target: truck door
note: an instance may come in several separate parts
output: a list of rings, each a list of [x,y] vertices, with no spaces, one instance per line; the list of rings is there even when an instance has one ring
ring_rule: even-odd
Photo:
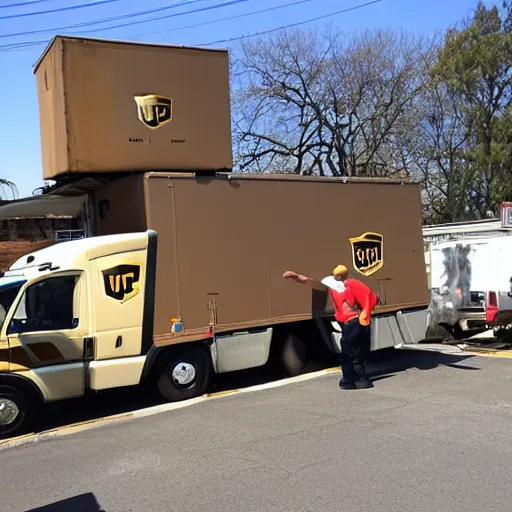
[[[95,339],[95,361],[131,357],[140,355],[142,348],[142,323],[143,317],[145,273],[147,250],[137,250],[128,252],[115,254],[99,258],[91,261],[91,276],[92,292],[94,299],[92,303],[93,315],[93,335]]]
[[[143,249],[103,256],[90,261],[92,324],[92,334],[94,341],[94,360],[89,363],[88,386],[92,389],[97,390],[139,384],[145,360],[142,348],[144,297],[144,286],[146,278],[146,260],[147,250]]]
[[[10,352],[10,372],[27,372],[29,377],[37,383],[48,401],[82,395],[84,388],[84,340],[89,334],[89,318],[87,308],[86,275],[81,272],[66,272],[52,274],[25,285],[20,298],[6,328]]]

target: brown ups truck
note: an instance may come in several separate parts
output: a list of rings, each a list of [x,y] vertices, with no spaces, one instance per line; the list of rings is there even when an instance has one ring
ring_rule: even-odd
[[[84,395],[86,391],[141,384],[154,384],[168,401],[184,400],[204,393],[212,374],[262,366],[271,360],[281,362],[291,375],[301,372],[315,347],[328,345],[333,355],[340,352],[340,340],[328,295],[283,279],[283,272],[292,269],[322,279],[339,263],[347,264],[353,276],[365,281],[381,298],[372,325],[374,350],[418,341],[423,339],[429,299],[423,252],[419,187],[415,184],[393,181],[218,173],[208,176],[159,172],[129,175],[109,181],[89,194],[92,237],[60,244],[21,257],[0,280],[0,303],[4,311],[0,337],[0,433],[10,434],[20,427],[38,404]],[[78,191],[80,180],[73,185]]]

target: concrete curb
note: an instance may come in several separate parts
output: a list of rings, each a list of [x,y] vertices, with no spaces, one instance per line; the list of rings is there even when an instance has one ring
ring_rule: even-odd
[[[402,347],[403,350],[413,350],[427,352],[434,352],[445,355],[464,355],[464,349],[457,345],[447,345],[435,343],[423,343],[421,344],[407,344]]]
[[[404,349],[410,350],[427,351],[448,355],[456,355],[477,356],[508,359],[512,359],[512,350],[501,350],[482,347],[480,348],[474,348],[461,341],[461,343],[457,345],[429,344],[408,345],[404,345]]]
[[[337,372],[340,368],[331,368],[309,373],[290,378],[244,388],[213,393],[185,401],[154,406],[138,410],[85,421],[37,433],[32,433],[21,436],[0,441],[0,451],[21,447],[60,437],[119,423],[123,423],[134,420],[188,407],[208,401],[248,393],[277,388],[311,380]]]

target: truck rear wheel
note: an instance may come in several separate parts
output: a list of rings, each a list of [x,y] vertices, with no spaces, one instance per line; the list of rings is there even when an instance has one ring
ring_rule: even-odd
[[[301,374],[309,360],[308,350],[306,344],[294,333],[289,333],[282,346],[281,357],[282,366],[288,375],[293,376]]]
[[[15,435],[22,429],[27,422],[29,413],[28,406],[28,402],[20,391],[11,386],[2,384],[0,387],[0,438]]]
[[[201,347],[195,347],[173,357],[164,367],[158,381],[158,388],[160,393],[168,400],[172,402],[186,400],[202,395],[205,391],[210,379],[211,369],[211,365],[207,352]]]

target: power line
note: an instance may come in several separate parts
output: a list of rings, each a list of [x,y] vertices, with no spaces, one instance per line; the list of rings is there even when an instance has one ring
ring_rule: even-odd
[[[366,7],[380,2],[383,0],[375,0],[353,7],[344,9],[320,16],[299,22],[255,33],[228,39],[219,40],[207,43],[203,43],[197,46],[210,46],[216,44],[231,42],[266,34],[302,25]],[[210,21],[175,29],[168,30],[170,32],[177,30],[229,20],[286,7],[306,2],[311,0],[298,0],[298,1],[253,12]],[[44,44],[48,44],[51,40],[42,40],[38,41],[32,41],[6,44],[0,46],[0,52],[6,52],[26,49]],[[204,10],[208,10],[242,2],[248,0],[237,0],[205,8],[166,16],[165,18],[173,17]],[[124,24],[124,26],[152,21],[154,19],[148,19],[137,22]],[[107,28],[94,30],[96,31],[107,30],[114,27],[105,27]],[[149,34],[144,34],[134,37],[142,37]],[[191,0],[190,3],[203,0]],[[162,19],[165,17],[159,17],[155,19]],[[4,36],[0,35],[0,38]]]
[[[80,9],[87,8],[110,3],[115,2],[121,0],[97,0],[99,1],[90,2],[83,4],[79,4],[71,6],[63,7],[41,11],[35,11],[27,13],[21,13],[3,16],[0,17],[0,20],[10,19],[40,15],[48,14],[51,13],[62,12]]]
[[[0,46],[0,52],[4,53],[18,50],[22,50],[31,47],[36,47],[44,44],[48,44],[50,40],[46,41],[44,41],[21,43],[16,43],[9,45]]]
[[[257,14],[268,12],[313,1],[317,0],[297,0],[295,1],[281,5],[250,12],[242,14],[218,19],[209,21],[166,30],[140,34],[130,37],[136,38],[173,32],[185,30],[186,29],[199,27],[232,20],[250,16]]]
[[[366,7],[380,2],[383,0],[374,0],[360,5],[333,12],[331,13],[295,23],[255,33],[228,39],[214,41],[212,42],[192,45],[195,46],[208,46],[236,41],[267,34],[282,30],[299,26],[331,17],[344,13]]]
[[[90,21],[77,23],[65,26],[51,28],[49,29],[41,29],[11,34],[1,34],[0,37],[13,37],[23,35],[33,35],[72,29],[80,27],[92,26],[94,25],[140,16],[146,14],[150,14],[183,6],[199,2],[203,2],[207,0],[179,0],[178,2],[174,2],[161,7],[143,10],[131,13],[92,20]]]
[[[46,2],[51,0],[32,0],[26,2],[10,4],[2,5],[0,5],[0,9],[5,8],[9,8],[24,7],[28,5],[38,4],[41,3]]]
[[[146,14],[151,14],[198,2],[202,2],[206,0],[190,0],[166,6],[124,15],[112,18],[108,18],[53,28],[6,34],[0,34],[0,38],[5,38],[39,34],[51,32],[61,32],[69,30],[103,23],[107,21],[122,20]],[[138,20],[105,27],[88,30],[78,31],[76,33],[85,34],[94,33],[153,21],[177,17],[195,13],[207,11],[241,3],[252,0],[230,0],[223,3],[163,16],[158,16],[142,20]],[[39,41],[33,41],[31,45],[45,44],[50,40],[41,40]]]
[[[132,37],[137,38],[162,33],[172,32],[222,22],[266,12],[297,5],[315,0],[298,0],[278,6],[268,8],[250,12],[239,15],[222,18],[214,20],[176,28],[163,31],[137,35]],[[0,45],[0,52],[22,50],[31,47],[47,44],[50,40],[41,40],[39,41],[34,41],[15,43]],[[73,25],[73,27],[82,26],[85,24],[82,23]],[[204,0],[193,0],[190,2],[185,3],[192,3]],[[94,22],[95,23],[105,22],[105,20]],[[53,29],[57,31],[62,29]],[[121,15],[116,18],[121,18]],[[183,3],[176,5],[177,6]]]
[[[80,33],[84,34],[95,33],[100,31],[107,30],[140,24],[149,22],[159,20],[177,17],[189,14],[208,11],[243,3],[253,0],[230,0],[222,3],[210,6],[197,9],[169,15],[161,16],[125,23],[115,25],[104,28],[93,29],[91,30],[81,31]]]
[[[153,8],[142,11],[103,18],[86,22],[77,23],[57,30],[65,30],[71,28],[87,27],[109,22],[114,21],[123,20],[148,14],[151,14],[168,10],[201,2],[207,1],[209,0],[178,0],[180,1],[161,7]],[[49,30],[47,29],[39,33],[54,31],[56,29]]]

